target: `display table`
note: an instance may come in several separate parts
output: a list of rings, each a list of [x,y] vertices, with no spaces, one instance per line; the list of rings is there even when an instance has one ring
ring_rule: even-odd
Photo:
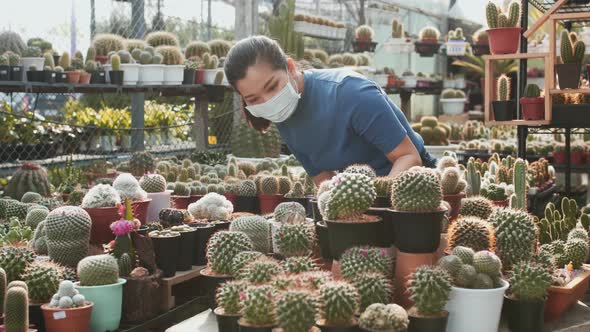
[[[580,301],[577,305],[569,310],[558,320],[551,322],[545,324],[544,332],[579,332],[590,331],[590,308]],[[215,315],[209,309],[203,312],[167,329],[166,332],[192,332],[196,331],[203,332],[218,332]],[[502,322],[499,332],[509,332],[505,322]]]

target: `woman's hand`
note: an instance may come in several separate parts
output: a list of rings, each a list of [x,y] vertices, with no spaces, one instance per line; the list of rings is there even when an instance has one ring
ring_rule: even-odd
[[[400,173],[414,166],[422,166],[422,161],[420,155],[415,146],[412,142],[407,135],[398,146],[393,150],[385,155],[393,164],[393,166],[389,176],[394,177]]]

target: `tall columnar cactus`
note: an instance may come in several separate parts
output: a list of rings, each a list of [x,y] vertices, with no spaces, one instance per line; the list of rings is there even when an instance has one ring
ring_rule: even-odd
[[[26,282],[29,292],[29,298],[32,302],[39,303],[46,303],[50,301],[53,294],[58,290],[59,284],[62,279],[62,269],[57,265],[50,262],[35,262],[26,268],[22,276],[22,280]]]
[[[234,219],[230,225],[230,231],[236,231],[245,233],[250,239],[253,245],[253,250],[266,254],[272,252],[271,243],[270,223],[265,218],[258,216],[244,216]]]
[[[253,247],[252,241],[250,239],[247,235],[241,232],[225,231],[220,231],[211,236],[207,245],[206,256],[208,260],[208,265],[211,269],[213,273],[224,275],[231,275],[232,271],[232,260],[237,254],[243,251],[251,251]]]
[[[277,248],[278,253],[286,257],[297,256],[302,256],[309,255],[313,248],[315,237],[313,225],[309,225],[305,223],[301,223],[297,224],[284,224],[279,227],[275,234],[273,240]]]
[[[525,161],[519,158],[515,161],[513,175],[514,193],[510,199],[510,207],[514,209],[526,210],[527,206],[527,166]]]
[[[288,54],[293,56],[297,59],[301,59],[303,57],[304,45],[303,34],[294,31],[295,0],[289,0],[289,1],[283,2],[279,5],[278,15],[272,16],[269,20],[269,32],[273,39],[277,40],[283,50]]]
[[[393,260],[390,253],[385,248],[367,247],[354,247],[346,250],[342,255],[340,260],[342,277],[348,280],[352,280],[359,274],[371,272],[381,273],[386,276],[390,276],[393,272]]]
[[[292,332],[307,331],[314,326],[317,313],[317,302],[312,293],[307,290],[288,290],[280,295],[278,300],[276,309],[277,313],[277,320],[278,326],[282,328],[284,332]]]
[[[404,308],[396,304],[390,304],[374,303],[369,306],[361,315],[359,319],[359,326],[365,330],[372,332],[379,332],[383,331],[400,332],[406,331],[409,323],[408,316]]]
[[[262,285],[258,286],[250,286],[246,288],[243,298],[242,318],[247,323],[256,326],[273,326],[276,322],[276,298],[277,296],[276,291],[272,286],[266,285]]]
[[[506,101],[510,100],[510,93],[511,95],[510,86],[510,78],[504,74],[503,74],[498,78],[497,83],[497,97],[499,101]]]
[[[68,266],[75,267],[81,259],[87,256],[89,248],[90,233],[92,221],[88,213],[80,207],[68,206],[63,206],[52,211],[48,215],[45,221],[45,232],[47,239],[47,247],[49,255],[56,263]]]
[[[484,220],[487,220],[493,211],[493,206],[490,200],[482,196],[476,196],[474,197],[463,198],[461,202],[462,204],[461,208],[459,213],[463,216],[472,216],[477,217]]]
[[[547,290],[551,283],[551,275],[544,266],[532,262],[522,261],[515,264],[510,274],[509,282],[510,284],[510,292],[518,299],[522,301],[530,301],[543,300],[546,296]]]
[[[521,12],[521,7],[519,1],[514,1],[508,6],[508,10],[506,13],[502,12],[501,8],[497,7],[494,3],[490,1],[486,7],[486,17],[489,29],[496,28],[513,27],[517,27],[520,22]]]
[[[535,247],[537,242],[536,229],[533,219],[527,212],[519,210],[503,209],[497,209],[490,217],[489,221],[495,227],[496,247],[496,253],[501,259],[504,265],[508,267],[522,260],[527,260],[531,259],[535,252]]]
[[[358,291],[360,300],[359,305],[359,310],[363,311],[370,305],[374,303],[388,303],[391,297],[392,287],[387,277],[380,273],[371,272],[367,273],[362,273],[357,275],[354,279],[350,281],[357,290]]]
[[[578,64],[582,63],[584,57],[585,51],[585,45],[583,41],[577,38],[577,35],[571,34],[566,30],[563,30],[561,36],[560,52],[561,59],[564,64],[570,63],[574,63]]]
[[[360,297],[356,288],[347,282],[341,281],[333,281],[327,283],[320,287],[319,292],[320,313],[322,318],[326,321],[327,325],[346,325],[351,323],[353,318],[359,307]]]
[[[413,168],[403,172],[393,179],[392,192],[391,198],[393,210],[408,212],[430,212],[437,211],[440,207],[442,199],[442,192],[439,178],[434,171],[424,168]]]
[[[28,292],[26,288],[18,287],[12,287],[7,290],[5,300],[6,298],[4,322],[4,330],[7,332],[24,332],[28,331],[29,321],[29,311]]]
[[[492,245],[492,232],[491,227],[488,222],[476,217],[464,217],[456,220],[450,225],[448,232],[449,244],[449,248],[453,249],[457,246],[464,246],[469,247],[476,251],[485,250],[489,250]]]
[[[8,281],[18,280],[29,264],[33,262],[34,258],[34,254],[32,250],[26,247],[5,246],[0,248],[0,268],[4,269]]]
[[[7,276],[5,270],[2,268],[0,268],[0,314],[2,315],[4,314],[5,298],[7,286]]]
[[[45,197],[50,196],[51,192],[47,171],[37,164],[30,162],[25,162],[13,175],[4,189],[4,195],[9,196],[19,201],[26,192],[35,192],[40,194]]]
[[[114,284],[117,283],[119,276],[119,269],[117,260],[112,256],[107,254],[101,255],[89,256],[83,259],[78,263],[77,270],[78,277],[79,277],[81,286],[94,286]]]
[[[412,294],[410,298],[414,301],[415,307],[420,315],[429,316],[436,316],[442,313],[450,295],[452,280],[451,276],[442,268],[434,266],[421,266],[410,276],[408,291]]]

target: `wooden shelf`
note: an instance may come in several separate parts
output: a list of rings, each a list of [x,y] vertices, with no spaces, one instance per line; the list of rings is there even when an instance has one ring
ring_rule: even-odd
[[[187,281],[193,279],[200,277],[200,271],[206,267],[204,266],[192,266],[191,270],[177,272],[173,277],[162,278],[162,287],[163,297],[162,310],[169,310],[175,306],[175,298],[173,295],[172,288],[173,286]]]
[[[549,55],[549,53],[516,53],[512,54],[507,54],[489,55],[485,55],[483,56],[484,60],[505,60],[520,59],[524,59],[543,58]]]
[[[585,88],[583,89],[551,89],[549,90],[550,94],[555,94],[566,93],[570,94],[577,93],[586,94],[590,94],[590,88]]]
[[[550,16],[551,19],[556,20],[564,20],[571,21],[582,20],[586,20],[590,19],[590,12],[576,12],[572,13],[566,13],[554,14]]]
[[[486,121],[486,125],[505,125],[526,126],[535,126],[548,125],[550,122],[550,120],[523,120],[501,121],[496,121],[492,120],[490,121]]]

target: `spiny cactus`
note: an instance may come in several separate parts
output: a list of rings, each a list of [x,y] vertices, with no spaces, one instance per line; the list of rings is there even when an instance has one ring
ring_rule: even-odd
[[[356,288],[347,282],[341,281],[332,281],[334,282],[329,282],[320,287],[319,292],[319,297],[321,317],[326,321],[327,325],[346,325],[351,323],[355,313],[357,312],[359,305],[360,297]]]
[[[463,261],[458,256],[454,255],[450,255],[441,257],[437,263],[436,264],[448,272],[451,277],[455,277],[457,273],[463,264]]]
[[[523,260],[527,260],[531,259],[534,253],[534,247],[537,243],[536,232],[536,228],[532,218],[527,212],[517,210],[505,209],[497,209],[490,217],[489,221],[495,229],[495,234],[496,240],[495,244],[496,248],[496,253],[501,259],[504,265],[509,266]]]
[[[374,35],[374,31],[370,26],[366,25],[362,25],[358,27],[357,27],[355,31],[356,38],[362,40],[367,40],[371,41],[373,39]]]
[[[201,58],[204,53],[209,53],[211,52],[211,48],[209,46],[206,42],[197,41],[193,41],[188,44],[187,45],[185,49],[185,56],[187,59],[191,59],[196,57]]]
[[[217,288],[216,295],[216,299],[217,305],[223,309],[226,315],[238,315],[242,307],[242,302],[240,298],[242,293],[247,289],[248,283],[242,280],[231,280],[233,281],[228,281],[222,284]]]
[[[530,98],[534,98],[539,97],[541,93],[540,90],[539,86],[536,84],[527,84],[525,88],[524,95],[524,97]]]
[[[324,208],[321,212],[325,219],[330,220],[351,220],[360,217],[365,211],[371,207],[376,197],[376,193],[371,180],[368,176],[357,173],[348,173],[344,172],[337,175],[331,181],[332,185],[329,198]]]
[[[369,272],[367,273],[359,273],[354,279],[350,281],[358,291],[360,299],[359,306],[360,311],[364,311],[368,306],[374,303],[388,303],[390,300],[392,291],[392,287],[387,277],[381,273]]]
[[[342,278],[349,280],[353,280],[358,274],[370,272],[377,272],[387,276],[391,275],[393,271],[393,260],[390,253],[385,248],[367,247],[354,247],[346,250],[342,255],[340,261]]]
[[[475,162],[471,157],[468,161],[467,166],[466,176],[465,176],[467,183],[467,188],[466,192],[468,196],[476,196],[480,194],[481,178],[481,173],[476,168]]]
[[[239,196],[248,197],[255,197],[257,193],[256,183],[254,181],[250,180],[245,180],[240,183],[238,190]]]
[[[262,285],[258,286],[250,286],[246,288],[243,298],[242,319],[247,323],[256,326],[273,326],[276,322],[276,291],[272,286],[266,285]]]
[[[288,290],[281,294],[277,302],[276,310],[277,312],[277,320],[278,326],[282,328],[284,332],[294,332],[307,331],[315,325],[315,321],[317,314],[317,303],[315,297],[308,290]]]
[[[504,74],[503,74],[498,78],[497,83],[497,100],[502,101],[506,101],[510,100],[511,95],[510,86],[510,78]]]
[[[433,212],[440,208],[442,197],[442,192],[440,182],[438,177],[434,171],[423,168],[413,168],[399,174],[393,181],[391,198],[392,202],[392,206],[394,210],[408,212]]]
[[[566,242],[565,245],[564,255],[571,263],[575,269],[579,269],[582,265],[588,258],[589,254],[589,250],[588,241],[583,240],[579,239],[573,239]]]
[[[494,208],[492,204],[489,200],[484,197],[480,196],[471,197],[463,198],[461,202],[460,215],[465,216],[472,216],[477,217],[486,221],[492,213]]]
[[[277,195],[279,192],[279,184],[278,179],[274,176],[265,176],[261,179],[260,186],[260,191],[262,194],[269,195]]]
[[[492,245],[492,230],[490,225],[485,221],[476,217],[465,217],[455,220],[448,229],[449,247],[451,250],[457,246],[462,246],[469,247],[476,251],[485,250],[489,250]]]
[[[265,257],[265,256],[262,252],[247,250],[249,251],[243,251],[235,255],[231,263],[231,275],[235,277],[241,274],[241,270],[247,265],[251,262],[260,258]]]
[[[441,185],[442,191],[444,195],[455,195],[461,193],[465,189],[467,185],[466,181],[462,178],[462,174],[459,168],[455,167],[447,167],[442,171],[441,178]]]
[[[111,52],[116,52],[125,49],[124,41],[122,37],[112,34],[97,34],[94,38],[92,42],[92,47],[94,47],[97,56],[107,56]]]
[[[113,207],[120,203],[121,203],[121,198],[118,192],[111,185],[105,184],[97,184],[88,191],[84,197],[82,201],[81,208],[92,208]]]
[[[25,270],[22,276],[22,280],[26,282],[29,292],[29,298],[32,302],[39,303],[44,303],[49,302],[53,294],[58,290],[59,284],[62,278],[62,270],[59,266],[48,261],[49,262],[36,262],[28,266]]]
[[[54,261],[60,264],[73,267],[88,254],[91,225],[92,221],[88,213],[81,208],[72,206],[65,206],[56,209],[49,213],[45,221],[45,232],[47,239],[47,247],[49,255]]]
[[[162,175],[158,174],[145,174],[140,178],[139,183],[142,189],[149,193],[158,193],[166,191],[166,180]]]
[[[245,216],[234,219],[230,225],[230,231],[237,231],[245,233],[250,239],[253,245],[253,250],[266,254],[272,252],[271,243],[270,223],[265,218],[258,216]]]
[[[283,202],[278,204],[274,211],[273,215],[276,222],[282,223],[293,223],[299,221],[298,216],[304,217],[306,214],[305,206],[304,208],[300,203],[296,202]]]
[[[26,47],[26,45],[20,35],[16,32],[9,30],[0,32],[0,54],[3,54],[8,51],[21,55]]]
[[[570,63],[574,63],[578,64],[582,63],[584,57],[585,51],[585,43],[581,40],[577,38],[577,35],[568,33],[568,30],[563,30],[561,36],[560,52],[561,59],[564,64]]]
[[[381,332],[385,331],[396,332],[402,332],[406,331],[409,324],[408,316],[404,308],[396,304],[390,304],[374,303],[369,306],[361,315],[359,319],[359,326],[365,330],[372,332]]]
[[[184,57],[179,48],[175,46],[160,46],[155,49],[162,57],[162,63],[166,65],[182,65],[184,61]]]
[[[18,287],[12,287],[7,290],[5,300],[6,298],[4,317],[4,328],[6,332],[24,332],[28,331],[29,323],[29,311],[28,292],[26,288]]]
[[[416,309],[420,315],[429,316],[436,316],[442,313],[450,295],[452,281],[451,277],[446,271],[439,267],[433,266],[421,266],[410,276],[408,291],[412,294],[410,298],[415,304]]]
[[[514,209],[525,210],[526,212],[527,204],[527,166],[525,161],[519,158],[514,162],[513,175],[514,193],[510,199],[510,207]]]
[[[4,196],[8,196],[19,201],[26,192],[35,192],[40,194],[44,197],[48,197],[51,193],[50,186],[48,179],[48,175],[46,170],[37,164],[30,162],[25,162],[13,175],[4,189]]]
[[[393,19],[392,22],[392,35],[391,33],[392,38],[403,38],[404,36],[404,28],[403,23],[397,20],[398,19]]]
[[[490,276],[499,276],[501,272],[502,266],[501,259],[493,253],[489,251],[484,250],[476,252],[473,256],[473,265],[476,271],[477,272],[486,274]]]
[[[219,58],[226,57],[232,45],[229,41],[221,39],[215,39],[208,42],[209,48],[211,49],[211,53]]]
[[[163,31],[155,31],[150,33],[145,37],[145,41],[151,46],[156,48],[163,45],[170,46],[179,47],[180,45],[179,41],[175,34],[169,32]]]
[[[312,251],[315,238],[315,234],[313,226],[306,223],[299,223],[297,224],[284,224],[279,227],[275,233],[273,239],[279,253],[285,257],[309,255]]]
[[[497,7],[494,3],[490,1],[486,7],[486,17],[489,29],[495,28],[516,27],[520,24],[521,10],[520,3],[517,1],[513,1],[508,7],[508,12],[506,13],[502,12],[501,8]]]
[[[46,219],[46,218],[49,213],[48,209],[42,208],[35,208],[28,211],[25,221],[25,224],[33,229],[35,229],[40,222]]]
[[[515,264],[510,274],[509,282],[510,284],[510,291],[518,300],[525,301],[543,300],[546,296],[547,289],[551,283],[551,275],[546,268],[536,263],[526,261],[522,261]]]
[[[391,188],[393,183],[393,179],[390,177],[376,177],[373,181],[375,188],[376,196],[379,197],[391,197]]]
[[[119,269],[117,260],[112,256],[107,254],[101,255],[89,256],[81,260],[78,264],[77,271],[81,286],[94,286],[114,284],[117,283],[119,276]]]
[[[376,176],[376,174],[372,167],[366,164],[354,164],[345,168],[343,172],[350,173],[362,174],[367,176],[371,179],[374,179]]]
[[[296,273],[294,274],[311,271],[315,271],[319,269],[314,259],[308,256],[294,256],[292,257],[287,257],[283,262],[283,268],[286,273]]]
[[[26,247],[9,246],[5,246],[0,248],[0,267],[6,272],[6,276],[8,281],[18,280],[29,264],[33,262],[34,258],[34,252],[30,249]]]
[[[419,35],[420,40],[435,40],[435,41],[439,39],[440,35],[440,31],[434,27],[425,27],[420,30]]]
[[[252,242],[248,236],[242,232],[220,231],[211,236],[207,245],[206,256],[208,260],[208,266],[211,268],[212,272],[223,275],[231,275],[232,271],[232,260],[237,254],[243,251],[251,251],[253,246]]]

